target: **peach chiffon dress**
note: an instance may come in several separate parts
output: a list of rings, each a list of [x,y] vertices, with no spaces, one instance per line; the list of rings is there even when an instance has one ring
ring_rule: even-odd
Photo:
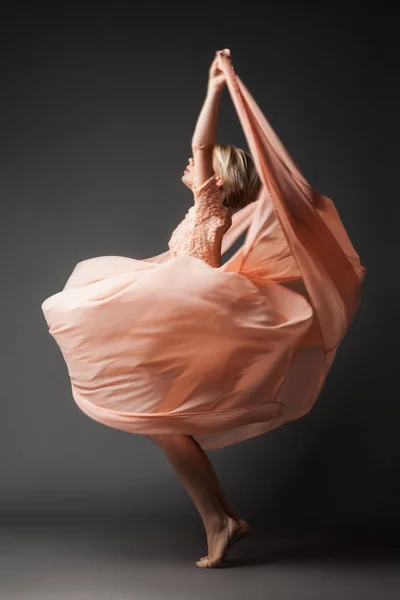
[[[306,415],[317,400],[339,346],[357,312],[365,271],[332,201],[311,188],[294,163],[244,84],[235,72],[230,58],[220,53],[220,65],[262,183],[258,199],[230,217],[220,203],[219,193],[213,177],[198,188],[194,187],[194,203],[171,237],[168,250],[147,260],[113,256],[94,257],[76,264],[63,290],[47,298],[41,305],[50,333],[58,345],[65,361],[75,402],[86,415],[107,426],[137,434],[190,434],[206,449],[217,449],[257,436]],[[247,229],[243,245],[220,267],[215,258],[216,236],[221,227],[225,233],[222,243],[222,256]]]

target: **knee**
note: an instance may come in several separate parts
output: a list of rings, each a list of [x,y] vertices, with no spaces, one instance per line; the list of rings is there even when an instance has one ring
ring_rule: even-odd
[[[153,443],[159,447],[163,447],[165,445],[166,439],[167,436],[164,434],[154,434],[150,435],[146,435],[145,437],[146,437],[152,441]]]
[[[165,448],[167,446],[182,444],[182,442],[186,442],[186,438],[192,437],[180,434],[150,434],[145,436],[150,439],[154,444],[161,448]]]

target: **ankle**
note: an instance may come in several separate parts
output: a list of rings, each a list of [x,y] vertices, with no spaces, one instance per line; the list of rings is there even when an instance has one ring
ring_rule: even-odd
[[[227,526],[230,518],[228,514],[223,513],[221,514],[215,514],[208,518],[206,522],[204,523],[207,534],[214,534],[223,531]]]

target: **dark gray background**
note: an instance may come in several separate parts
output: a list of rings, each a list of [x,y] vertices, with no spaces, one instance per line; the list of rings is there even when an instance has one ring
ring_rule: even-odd
[[[76,262],[93,256],[116,255],[143,258],[165,251],[172,231],[192,203],[192,194],[180,181],[191,152],[190,141],[205,94],[209,67],[217,49],[230,48],[235,69],[310,182],[321,192],[333,198],[363,264],[368,268],[360,311],[344,341],[316,405],[306,417],[263,436],[209,454],[234,504],[245,517],[257,516],[277,531],[344,529],[358,535],[397,538],[399,527],[399,491],[398,294],[397,277],[399,196],[395,176],[398,171],[398,94],[395,85],[399,70],[394,14],[382,5],[368,10],[354,5],[266,4],[261,12],[244,3],[220,2],[212,4],[152,4],[134,9],[116,5],[93,12],[68,6],[23,8],[3,14],[0,124],[1,362],[1,424],[0,519],[5,522],[48,519],[135,518],[142,515],[186,515],[197,519],[195,508],[163,454],[145,438],[108,428],[87,418],[73,402],[65,363],[47,328],[40,306],[45,298],[61,290]],[[222,96],[217,142],[247,146],[227,89]]]

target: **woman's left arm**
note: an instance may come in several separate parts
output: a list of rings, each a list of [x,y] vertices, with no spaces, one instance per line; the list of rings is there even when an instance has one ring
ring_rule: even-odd
[[[191,144],[193,149],[214,148],[216,141],[217,121],[221,95],[223,88],[222,84],[217,85],[209,82],[208,85],[206,97],[197,121]]]
[[[193,153],[196,183],[198,187],[213,175],[214,171],[213,166],[213,151],[216,143],[217,121],[221,95],[225,82],[225,77],[222,71],[218,67],[218,52],[209,70],[209,77],[206,97],[197,121],[191,144]]]

